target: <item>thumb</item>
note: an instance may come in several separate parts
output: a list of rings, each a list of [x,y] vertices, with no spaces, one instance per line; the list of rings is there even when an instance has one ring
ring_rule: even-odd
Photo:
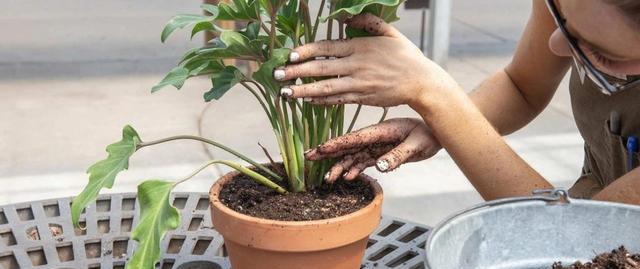
[[[349,26],[353,28],[367,31],[371,34],[379,36],[398,37],[403,35],[396,29],[387,23],[382,19],[374,15],[369,13],[364,13],[347,20],[346,23]]]

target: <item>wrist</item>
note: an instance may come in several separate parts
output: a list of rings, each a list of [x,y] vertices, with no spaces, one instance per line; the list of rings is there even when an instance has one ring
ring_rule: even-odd
[[[467,97],[463,90],[449,75],[445,73],[444,76],[432,76],[432,78],[427,78],[425,82],[420,84],[416,94],[408,103],[409,107],[416,111],[420,114],[424,116],[435,114],[438,112],[451,109],[459,104],[464,102]]]

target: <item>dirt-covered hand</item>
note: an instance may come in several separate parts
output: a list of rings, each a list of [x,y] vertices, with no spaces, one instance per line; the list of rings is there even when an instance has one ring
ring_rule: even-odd
[[[346,22],[351,27],[365,30],[377,36],[355,38],[346,40],[321,41],[304,45],[294,49],[290,55],[290,65],[274,70],[274,77],[279,80],[291,80],[302,77],[336,77],[307,84],[288,86],[280,90],[283,96],[291,98],[305,98],[302,100],[315,104],[326,105],[350,103],[387,107],[418,102],[422,94],[434,95],[427,91],[450,88],[451,83],[456,83],[443,69],[425,57],[423,53],[409,40],[397,30],[374,15],[365,14],[354,17]],[[315,59],[320,56],[326,59]]]
[[[437,140],[433,137],[427,125],[419,119],[409,118],[395,118],[364,128],[330,140],[304,154],[308,160],[317,160],[343,157],[330,170],[325,176],[326,182],[333,182],[342,176],[346,180],[353,180],[366,168],[375,165],[380,172],[387,172],[395,169],[404,163],[424,160],[434,155],[441,147]]]

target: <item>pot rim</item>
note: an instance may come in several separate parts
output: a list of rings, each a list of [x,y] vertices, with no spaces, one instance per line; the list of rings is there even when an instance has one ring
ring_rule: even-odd
[[[240,213],[228,207],[223,203],[220,200],[218,195],[224,184],[233,179],[241,173],[237,171],[231,171],[218,179],[211,187],[209,193],[209,198],[212,205],[215,206],[224,213],[233,216],[242,221],[254,223],[261,225],[284,226],[302,228],[315,228],[319,225],[325,225],[343,222],[349,219],[360,217],[381,204],[383,199],[383,191],[377,180],[363,173],[356,178],[359,180],[364,180],[368,182],[374,193],[374,198],[370,203],[354,212],[344,215],[332,218],[326,219],[299,221],[287,221],[268,219],[256,217]]]

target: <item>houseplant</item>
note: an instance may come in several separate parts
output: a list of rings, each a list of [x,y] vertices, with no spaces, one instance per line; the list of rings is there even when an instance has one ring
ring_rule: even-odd
[[[313,20],[307,0],[234,0],[230,3],[202,6],[208,15],[178,15],[168,22],[161,34],[163,43],[175,30],[191,26],[191,36],[204,31],[216,32],[219,37],[198,48],[187,51],[177,66],[171,70],[162,81],[152,88],[152,93],[170,84],[179,90],[187,79],[196,76],[206,76],[212,80],[212,88],[204,93],[204,101],[218,100],[235,85],[240,85],[250,92],[264,111],[276,137],[283,165],[276,164],[264,148],[272,164],[260,164],[218,142],[197,136],[183,135],[145,142],[131,126],[124,126],[122,140],[107,147],[108,157],[89,167],[89,184],[72,202],[72,221],[78,227],[82,209],[95,200],[102,188],[111,188],[118,173],[128,167],[130,157],[141,148],[176,140],[197,140],[229,152],[253,167],[246,167],[233,161],[223,160],[211,160],[185,178],[175,181],[153,179],[142,182],[138,187],[141,218],[131,237],[139,243],[136,251],[127,264],[127,268],[153,268],[160,257],[160,242],[166,231],[177,228],[180,221],[178,210],[170,204],[170,194],[173,187],[189,179],[210,165],[219,164],[228,166],[238,171],[224,176],[212,187],[211,197],[214,227],[224,235],[234,268],[289,268],[296,264],[305,263],[305,268],[356,268],[361,260],[368,234],[376,227],[380,212],[381,191],[376,182],[362,175],[365,187],[372,195],[358,211],[307,221],[291,221],[287,219],[268,220],[235,212],[221,196],[222,191],[241,177],[249,179],[258,188],[285,195],[331,192],[333,187],[323,185],[323,176],[332,164],[331,160],[311,162],[304,159],[304,152],[330,139],[351,131],[360,109],[359,105],[349,125],[345,128],[345,105],[317,106],[297,100],[289,100],[280,96],[280,88],[285,85],[273,78],[274,69],[285,64],[289,56],[290,48],[317,40],[318,28],[326,24],[328,40],[337,32],[339,38],[367,35],[363,30],[345,28],[342,20],[367,11],[388,21],[396,20],[396,10],[401,0],[320,0],[317,14]],[[224,64],[229,59],[256,62],[258,67],[255,72],[244,72],[234,66]],[[243,25],[242,30],[222,29],[215,22],[219,20],[231,20]],[[302,82],[312,82],[323,78],[303,78]],[[338,231],[347,232],[346,236],[331,236]],[[266,260],[274,258],[277,265],[268,265]],[[345,251],[347,256],[341,258],[335,251]],[[284,242],[278,241],[285,237],[294,241]],[[242,262],[251,256],[249,264]],[[250,254],[239,253],[245,250]]]

